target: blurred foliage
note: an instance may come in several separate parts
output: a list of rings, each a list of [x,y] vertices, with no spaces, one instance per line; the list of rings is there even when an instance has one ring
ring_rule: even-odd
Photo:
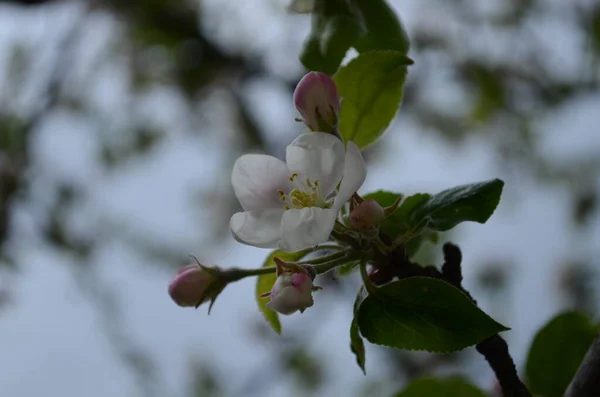
[[[227,164],[242,151],[272,151],[276,145],[266,139],[268,131],[245,94],[252,81],[276,82],[291,94],[299,72],[274,73],[269,64],[270,58],[252,45],[232,47],[203,25],[205,8],[190,0],[0,0],[0,12],[6,7],[21,15],[70,7],[80,13],[74,20],[61,20],[47,40],[34,43],[17,35],[6,59],[0,94],[0,267],[19,268],[11,244],[24,237],[16,228],[17,207],[31,212],[36,220],[31,244],[41,242],[75,259],[77,284],[98,310],[101,322],[117,353],[132,371],[145,395],[171,395],[161,389],[152,356],[126,330],[119,308],[122,303],[91,260],[109,236],[139,250],[140,256],[175,267],[187,260],[179,247],[159,242],[114,218],[96,222],[84,233],[70,223],[93,200],[88,187],[75,179],[36,181],[33,154],[38,132],[51,125],[53,117],[63,115],[82,116],[94,128],[105,173],[118,173],[133,160],[148,156],[174,133],[138,109],[147,109],[149,95],[157,90],[176,94],[178,109],[166,109],[178,121],[172,129],[192,134],[204,134],[210,124],[224,131],[236,131],[221,154]],[[417,122],[417,127],[458,145],[481,137],[496,149],[500,164],[520,175],[533,175],[543,183],[561,184],[569,189],[573,204],[564,211],[572,216],[574,228],[585,228],[596,218],[600,153],[575,157],[565,164],[544,153],[541,142],[546,130],[541,120],[599,92],[600,74],[600,5],[594,2],[496,1],[492,8],[480,7],[467,0],[431,0],[410,22],[411,56],[418,64],[408,74],[401,115]],[[275,367],[285,368],[299,384],[308,385],[307,395],[317,395],[329,376],[316,354],[301,349],[302,332],[290,332],[270,346],[279,353]],[[597,305],[596,288],[590,282],[596,252],[574,247],[572,263],[564,263],[559,287],[568,306],[591,313]],[[390,369],[387,379],[399,387],[409,380],[470,359],[467,354],[433,355],[387,350],[383,355]],[[198,242],[198,250],[209,249],[227,232],[228,215],[238,207],[228,188],[215,183],[195,197],[203,211],[216,214],[211,220],[213,237]],[[192,395],[219,396],[237,385],[223,385],[220,372],[201,363],[193,365]],[[97,17],[111,20],[110,42],[92,54],[85,52],[88,28]],[[492,257],[489,268],[478,276],[484,289],[504,288],[510,280],[504,267]],[[108,114],[91,97],[94,85],[119,85],[119,105]],[[556,53],[556,38],[544,24],[549,21],[585,44],[561,46],[570,48],[569,54]],[[459,95],[450,103],[440,103],[431,89],[433,77]],[[235,26],[244,15],[225,13],[211,17],[242,38]],[[266,391],[272,378],[252,374],[247,390]],[[425,244],[415,255],[430,264],[434,249]],[[383,149],[376,144],[365,153],[367,160],[375,159]],[[124,68],[129,76],[121,80],[106,72]],[[308,31],[295,32],[291,23],[288,35],[307,35]],[[55,59],[48,61],[45,49],[57,52]],[[322,280],[330,285],[340,285],[330,275]],[[5,301],[5,284],[0,284],[0,303]],[[341,288],[336,290],[349,296],[355,291]],[[228,179],[228,170],[214,178]],[[43,189],[43,202],[34,192]],[[40,73],[40,63],[48,69]],[[211,111],[198,111],[212,105]]]
[[[598,332],[597,326],[592,323],[591,319],[578,312],[567,312],[558,315],[538,331],[534,339],[528,354],[526,368],[527,385],[534,394],[546,397],[562,397]]]

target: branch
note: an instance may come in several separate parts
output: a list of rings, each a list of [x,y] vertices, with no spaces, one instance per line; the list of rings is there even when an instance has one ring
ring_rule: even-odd
[[[444,262],[441,272],[433,266],[422,267],[410,261],[403,246],[396,249],[389,258],[376,258],[380,261],[376,265],[380,265],[380,269],[390,274],[389,280],[378,280],[377,284],[382,284],[391,281],[391,277],[405,278],[409,277],[420,276],[439,278],[453,285],[467,295],[473,303],[477,304],[474,298],[462,286],[462,272],[461,267],[462,255],[460,250],[455,244],[447,243],[443,246],[444,256]],[[495,374],[502,389],[504,397],[531,397],[531,394],[518,376],[514,362],[510,355],[506,341],[497,334],[476,345],[477,351],[484,356]],[[600,353],[600,341],[597,347]],[[570,397],[584,397],[579,395]],[[600,365],[600,355],[598,361]]]
[[[568,388],[565,394],[565,397],[594,397],[600,395],[600,334],[594,340],[587,352],[578,370]]]
[[[507,343],[502,337],[497,334],[476,345],[476,350],[483,355],[496,375],[505,397],[531,397],[531,394],[518,376],[515,364],[509,352]],[[471,294],[462,287],[462,274],[461,267],[462,255],[460,249],[455,245],[450,243],[446,243],[443,248],[445,261],[442,267],[442,278],[461,290],[477,305]]]

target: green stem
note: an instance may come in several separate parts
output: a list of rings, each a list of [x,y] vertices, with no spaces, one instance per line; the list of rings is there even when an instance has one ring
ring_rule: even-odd
[[[337,251],[344,249],[344,247],[336,244],[323,244],[316,247],[314,248],[312,252],[317,252],[323,250],[339,250]]]
[[[266,274],[275,273],[277,267],[273,266],[268,266],[270,267],[265,267],[253,269],[247,269],[233,268],[223,271],[222,274],[228,282],[232,282],[237,281],[244,278],[252,276],[258,276]]]
[[[359,259],[361,254],[357,253],[344,253],[343,256],[325,263],[315,265],[313,267],[317,275],[325,273],[335,268],[348,263]]]
[[[315,265],[332,261],[333,260],[337,259],[346,255],[348,251],[344,250],[345,251],[339,251],[329,255],[316,258],[304,261],[299,262],[295,262],[300,265],[306,264],[311,265]]]
[[[391,247],[383,243],[379,238],[380,237],[377,237],[371,240],[371,241],[376,248],[382,253],[385,255],[392,251],[392,248],[394,247]]]
[[[375,296],[377,295],[377,289],[372,283],[368,276],[366,268],[366,261],[362,260],[360,265],[360,269],[361,277],[363,281],[363,283],[368,293]]]
[[[315,265],[314,267],[317,274],[321,274],[337,266],[347,263],[347,262],[354,257],[347,250],[339,251],[329,255],[301,262],[296,263],[300,265]],[[270,266],[254,269],[246,269],[234,268],[222,271],[222,273],[225,279],[229,282],[233,282],[248,277],[274,273],[276,270],[276,266]]]

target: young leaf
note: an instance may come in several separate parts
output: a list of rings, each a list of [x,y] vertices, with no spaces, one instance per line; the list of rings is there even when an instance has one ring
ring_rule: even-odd
[[[363,32],[361,28],[356,21],[355,17],[344,0],[315,0],[314,8],[312,14],[312,25],[310,34],[305,42],[303,50],[300,56],[300,60],[307,69],[314,71],[320,71],[331,75],[337,70],[345,55],[348,50]]]
[[[355,271],[358,267],[358,262],[352,262],[341,266],[337,268],[338,270],[338,275],[341,276],[345,276],[350,274]]]
[[[377,296],[369,295],[360,304],[357,316],[361,335],[372,343],[410,350],[423,350],[446,353],[456,351],[478,343],[495,334],[508,329],[494,320],[481,310],[462,292],[450,284],[437,279],[424,277],[412,277],[387,284],[377,289]]]
[[[355,354],[357,363],[362,370],[364,374],[366,374],[365,363],[366,358],[365,353],[364,343],[359,333],[359,329],[356,316],[358,309],[362,301],[367,297],[367,293],[363,285],[359,290],[356,298],[354,304],[354,317],[350,329],[350,343],[351,351]]]
[[[383,207],[387,207],[393,204],[399,197],[403,197],[403,195],[401,194],[382,190],[378,190],[378,191],[367,194],[363,196],[363,199],[368,200],[374,200],[378,203]]]
[[[431,197],[430,194],[419,193],[405,198],[397,210],[387,219],[380,225],[380,230],[393,239],[410,231],[415,234],[416,234],[424,227],[425,223],[422,219],[419,223],[415,223],[411,220],[411,216],[414,211],[425,204]]]
[[[500,200],[504,184],[499,178],[489,181],[459,186],[449,189],[430,197],[411,211],[410,216],[410,222],[412,226],[424,224],[423,225],[431,229],[439,231],[446,231],[465,221],[472,221],[484,224],[494,212]]]
[[[340,133],[345,141],[353,140],[359,148],[364,148],[381,136],[394,117],[400,106],[403,95],[403,91],[407,70],[406,66],[414,62],[400,51],[369,51],[361,54],[344,67],[340,68],[333,77],[342,100],[339,125]]]
[[[281,334],[281,325],[277,313],[266,306],[269,298],[261,298],[260,295],[270,291],[276,279],[275,272],[263,275],[257,277],[256,290],[256,297],[259,308],[265,319],[271,326],[276,333]],[[294,253],[288,253],[280,250],[276,250],[271,252],[263,264],[263,267],[275,266],[274,258],[276,257],[284,261],[292,262],[299,260],[307,254],[311,250],[306,250]]]
[[[355,47],[361,53],[366,51],[375,50],[395,50],[407,54],[409,49],[409,39],[405,29],[397,15],[391,7],[387,4],[386,0],[350,0],[351,7],[362,23],[367,33],[356,42]]]
[[[476,387],[459,377],[444,378],[446,379],[423,378],[412,382],[402,391],[396,394],[395,397],[486,397],[486,394]]]
[[[583,359],[596,334],[596,330],[592,322],[583,314],[576,312],[566,312],[555,317],[537,333],[529,351],[526,366],[526,375],[528,386],[533,393],[548,397],[562,397]]]

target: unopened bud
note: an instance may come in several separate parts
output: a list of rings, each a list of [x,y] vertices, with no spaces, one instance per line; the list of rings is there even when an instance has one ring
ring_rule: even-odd
[[[309,72],[299,82],[294,92],[294,103],[297,109],[301,114],[305,123],[312,131],[329,132],[333,132],[336,130],[340,106],[340,102],[337,89],[332,78],[326,74],[319,72]]]
[[[212,298],[206,293],[209,287],[213,282],[213,276],[207,272],[197,264],[191,264],[180,269],[170,283],[168,290],[171,297],[176,304],[183,307],[196,307]]]
[[[313,278],[307,269],[299,265],[292,263],[287,263],[275,258],[277,274],[277,278],[270,292],[265,293],[260,297],[269,297],[270,301],[265,305],[273,310],[285,315],[289,315],[298,311],[303,312],[307,308],[313,306],[314,302],[311,292],[322,288],[313,285]]]
[[[376,226],[385,219],[385,213],[382,206],[374,200],[365,200],[353,209],[350,215],[350,224],[352,228],[361,231],[370,230]]]

